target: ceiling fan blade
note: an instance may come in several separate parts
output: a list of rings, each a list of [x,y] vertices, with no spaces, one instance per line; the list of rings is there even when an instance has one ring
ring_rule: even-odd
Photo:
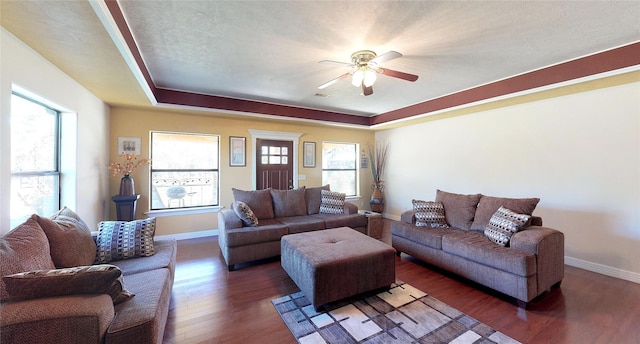
[[[385,68],[379,68],[379,72],[380,71],[385,75],[413,82],[417,80],[419,76],[412,74],[406,73],[398,71]]]
[[[341,65],[349,67],[354,67],[356,66],[352,63],[348,62],[337,61],[331,60],[322,60],[318,63],[324,64]]]
[[[400,53],[395,51],[389,51],[376,57],[369,61],[369,64],[379,65],[380,64],[393,59],[398,58],[404,56]]]
[[[319,86],[318,85],[318,89],[323,89],[332,85],[338,81],[346,78],[350,76],[351,73],[346,73],[342,75],[329,81]]]
[[[366,96],[373,94],[373,90],[372,86],[367,87],[367,86],[364,85],[364,81],[362,84],[362,87],[363,95]]]

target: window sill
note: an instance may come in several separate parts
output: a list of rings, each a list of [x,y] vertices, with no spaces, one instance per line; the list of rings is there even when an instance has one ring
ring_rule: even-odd
[[[173,209],[151,210],[144,213],[151,217],[163,217],[174,216],[191,215],[218,212],[224,208],[223,206],[212,206],[208,207],[186,208]]]

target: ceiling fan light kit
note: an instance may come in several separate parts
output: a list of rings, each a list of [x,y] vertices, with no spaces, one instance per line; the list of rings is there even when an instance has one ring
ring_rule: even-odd
[[[413,82],[419,79],[417,75],[387,69],[379,68],[378,65],[382,63],[402,56],[403,55],[395,51],[390,51],[384,54],[378,56],[375,52],[368,50],[361,50],[351,54],[351,63],[337,61],[325,60],[320,61],[320,63],[327,64],[334,64],[345,65],[351,68],[356,68],[355,72],[344,74],[321,85],[317,88],[323,89],[346,77],[351,76],[352,86],[361,87],[365,96],[373,93],[372,87],[377,78],[377,73]]]

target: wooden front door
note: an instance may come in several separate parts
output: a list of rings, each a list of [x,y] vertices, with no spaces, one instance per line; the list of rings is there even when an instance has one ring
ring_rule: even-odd
[[[265,189],[270,187],[274,189],[286,190],[294,188],[293,177],[293,141],[287,141],[270,140],[262,139],[257,139],[256,142],[256,179],[256,190]]]

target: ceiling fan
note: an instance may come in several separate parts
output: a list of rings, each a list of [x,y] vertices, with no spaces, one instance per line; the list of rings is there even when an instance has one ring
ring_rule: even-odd
[[[349,72],[339,76],[319,86],[318,89],[323,89],[330,86],[338,81],[346,78],[352,75],[352,84],[357,87],[362,87],[363,95],[367,96],[373,93],[372,87],[376,80],[376,74],[381,74],[413,82],[419,79],[417,75],[402,72],[386,68],[378,67],[382,63],[403,56],[400,52],[390,51],[378,56],[375,52],[368,50],[361,50],[351,54],[351,63],[331,60],[323,60],[318,62],[324,64],[332,64],[343,65],[357,70]]]

